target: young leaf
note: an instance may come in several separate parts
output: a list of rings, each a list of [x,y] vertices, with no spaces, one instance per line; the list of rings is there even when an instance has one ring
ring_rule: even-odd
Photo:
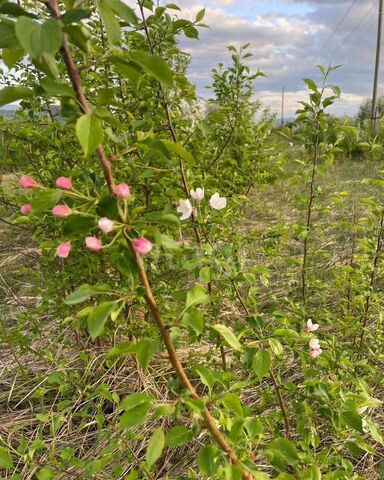
[[[202,474],[208,477],[213,477],[217,471],[218,467],[217,460],[217,452],[216,448],[212,445],[208,445],[201,448],[198,455],[197,460],[197,464]]]
[[[218,332],[224,339],[229,345],[231,347],[235,350],[240,352],[244,349],[235,335],[227,326],[221,324],[217,324],[212,327],[212,328]]]
[[[144,402],[129,410],[122,414],[119,421],[119,427],[123,429],[132,428],[140,425],[145,422],[149,411],[151,408],[151,402]]]
[[[296,448],[294,444],[288,440],[284,438],[277,438],[269,443],[266,448],[266,450],[278,454],[287,464],[292,465],[296,465],[299,461],[299,457]]]
[[[149,441],[145,456],[148,466],[151,467],[154,465],[161,456],[165,443],[165,438],[163,430],[160,428],[154,432]]]
[[[206,291],[203,287],[196,285],[189,290],[187,294],[186,305],[186,309],[190,308],[190,307],[208,303],[209,301],[209,296]]]
[[[88,331],[91,336],[93,340],[99,336],[104,332],[105,325],[111,313],[115,306],[115,302],[103,302],[92,309],[87,319],[87,325]]]
[[[203,384],[207,386],[207,387],[211,389],[214,383],[214,378],[212,372],[206,367],[202,365],[197,365],[195,368]]]
[[[5,469],[9,469],[13,467],[13,462],[12,457],[6,449],[2,447],[0,447],[0,470]]]
[[[97,116],[91,113],[82,115],[77,121],[76,126],[76,134],[80,144],[81,145],[86,156],[95,151],[98,146],[102,143],[104,136],[104,132],[99,120]]]
[[[265,350],[258,350],[254,356],[252,364],[253,371],[255,372],[260,382],[261,382],[263,377],[267,376],[271,367],[271,360],[269,352]]]
[[[193,432],[189,429],[183,426],[175,426],[167,433],[165,441],[166,445],[172,448],[175,448],[189,442],[193,437]]]
[[[222,398],[222,403],[224,404],[225,408],[234,413],[238,416],[236,417],[242,418],[244,415],[243,407],[242,406],[239,398],[237,395],[230,393],[226,393]]]
[[[101,293],[100,290],[97,289],[87,284],[83,284],[85,285],[81,285],[78,289],[66,296],[65,300],[64,298],[64,303],[68,305],[74,305],[80,303],[94,295]]]
[[[202,21],[205,15],[205,8],[204,8],[198,12],[196,16],[196,20],[194,21],[198,22]]]

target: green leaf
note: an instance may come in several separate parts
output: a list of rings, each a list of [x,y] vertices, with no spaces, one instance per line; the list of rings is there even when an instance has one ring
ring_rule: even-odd
[[[217,460],[217,452],[216,448],[212,445],[208,445],[201,448],[198,455],[197,460],[197,464],[202,474],[208,477],[213,477],[217,471],[218,467]]]
[[[122,19],[131,24],[136,25],[138,24],[138,19],[133,9],[125,4],[123,1],[119,0],[108,0],[108,2],[111,7],[116,14]]]
[[[183,426],[175,426],[167,433],[165,441],[166,445],[172,448],[177,448],[175,447],[181,446],[187,443],[192,440],[193,436],[192,430],[187,428]]]
[[[10,69],[20,60],[23,58],[24,54],[24,50],[20,49],[13,49],[3,48],[2,53],[2,58],[6,66]]]
[[[88,232],[91,229],[95,227],[95,220],[90,217],[85,217],[81,215],[71,215],[66,221],[63,227],[63,231],[64,235],[76,234]]]
[[[277,438],[271,442],[267,445],[266,450],[273,453],[277,453],[287,464],[292,465],[296,465],[299,461],[299,457],[296,448],[294,444],[288,440],[284,438]]]
[[[218,332],[224,339],[229,345],[231,347],[235,350],[240,352],[244,349],[235,335],[227,326],[221,324],[217,324],[212,327],[212,328]]]
[[[113,45],[119,44],[121,40],[121,28],[118,19],[117,19],[109,1],[110,0],[100,0],[98,3],[98,10],[103,23],[107,33],[107,37],[109,42]]]
[[[107,217],[110,219],[115,220],[119,219],[119,215],[117,198],[113,195],[108,195],[101,198],[98,203],[96,207],[96,213],[101,217]]]
[[[45,210],[51,209],[53,207],[59,202],[63,194],[62,190],[56,189],[47,189],[42,191],[37,191],[30,203],[33,209],[33,213],[39,213]]]
[[[6,48],[12,49],[18,46],[18,41],[15,32],[15,28],[13,23],[10,23],[0,22],[0,47],[1,49]]]
[[[160,82],[166,86],[171,87],[173,83],[173,76],[172,71],[166,61],[161,58],[142,51],[130,51],[128,55],[130,59],[141,67],[142,67],[145,72],[155,78]]]
[[[46,467],[42,467],[44,468],[40,469],[36,476],[38,480],[50,480],[54,478],[54,474],[51,469],[50,469]]]
[[[96,294],[103,293],[97,289],[87,284],[83,284],[85,285],[81,285],[78,289],[66,296],[65,300],[64,298],[64,303],[68,305],[74,305],[80,303]]]
[[[311,79],[308,78],[304,79],[304,81],[307,85],[309,89],[313,91],[317,91],[317,87],[316,83]]]
[[[176,143],[168,140],[166,139],[162,139],[162,143],[166,146],[168,150],[178,155],[188,162],[189,162],[193,163],[194,161],[193,155],[184,148],[180,143]]]
[[[342,424],[350,427],[362,433],[363,433],[362,420],[359,414],[355,412],[351,411],[346,411],[340,414],[340,420]]]
[[[195,306],[208,303],[210,298],[205,289],[206,288],[196,285],[195,285],[188,291],[186,301],[186,305],[185,309],[187,309],[193,306]]]
[[[223,404],[224,404],[225,408],[229,410],[237,415],[237,417],[243,418],[244,414],[243,408],[241,404],[241,402],[238,396],[234,394],[230,393],[226,393],[221,399]]]
[[[0,3],[0,14],[4,14],[9,15],[15,17],[22,16],[26,16],[35,17],[35,15],[31,14],[25,10],[19,5],[15,3],[4,1]]]
[[[212,281],[212,275],[211,268],[209,267],[203,267],[199,272],[199,279],[203,282],[207,284]]]
[[[5,469],[9,469],[13,467],[13,461],[12,457],[6,449],[2,447],[0,447],[0,470]]]
[[[151,402],[145,402],[140,404],[121,415],[119,422],[119,427],[123,429],[132,428],[140,425],[144,423],[151,408]]]
[[[0,107],[13,102],[21,99],[33,97],[35,95],[32,89],[24,87],[6,87],[0,91]]]
[[[196,335],[196,336],[200,336],[202,333],[204,329],[204,320],[202,315],[200,311],[198,310],[194,310],[194,309],[184,313],[184,314],[181,321],[181,325],[183,325],[193,330]]]
[[[53,96],[63,96],[75,98],[75,93],[72,86],[62,81],[56,81],[51,78],[47,77],[42,79],[40,83],[44,90],[49,94]]]
[[[163,430],[160,428],[154,432],[149,441],[148,446],[146,452],[146,461],[149,467],[152,467],[157,461],[160,458],[165,445],[165,438]]]
[[[97,116],[91,113],[82,115],[77,121],[76,126],[76,134],[80,144],[82,147],[85,155],[87,156],[95,151],[102,142],[104,137],[104,132],[99,120]]]
[[[145,403],[151,403],[153,399],[151,396],[145,393],[141,392],[138,392],[133,394],[129,395],[122,400],[121,405],[120,405],[123,410],[128,411],[135,409],[136,407]]]
[[[199,37],[199,33],[197,29],[194,26],[190,25],[183,29],[183,31],[186,37],[189,38],[198,39]]]
[[[299,338],[300,336],[295,330],[291,329],[276,329],[273,333],[275,336],[279,336],[287,338]]]
[[[107,355],[109,359],[111,357],[122,356],[126,356],[131,354],[135,354],[140,365],[145,370],[148,366],[153,354],[159,351],[161,347],[159,340],[153,340],[143,339],[136,343],[128,342],[123,342],[117,345],[110,350]]]
[[[365,419],[366,423],[371,435],[374,439],[377,442],[384,446],[384,436],[379,426],[376,422],[371,419]]]
[[[16,23],[15,29],[16,35],[21,45],[28,54],[33,58],[37,58],[44,54],[55,55],[60,48],[62,40],[62,33],[60,25],[58,21],[54,19],[50,19],[43,23],[42,24],[28,17],[20,16]]]
[[[267,376],[271,367],[271,360],[269,352],[265,350],[258,350],[255,354],[253,358],[252,367],[260,382],[261,382],[263,377]]]
[[[136,352],[137,359],[140,365],[144,370],[147,368],[154,353],[158,352],[160,349],[160,345],[158,341],[154,340],[140,340],[136,345],[136,349],[135,354]]]
[[[202,21],[205,15],[205,8],[204,8],[197,13],[195,21],[198,22]]]
[[[104,332],[105,325],[109,317],[116,305],[116,302],[103,302],[92,309],[87,319],[87,325],[88,331],[90,335],[93,340],[99,336]]]
[[[214,378],[212,372],[206,367],[202,365],[196,365],[195,369],[199,376],[203,384],[207,386],[210,390],[211,389],[214,383]]]

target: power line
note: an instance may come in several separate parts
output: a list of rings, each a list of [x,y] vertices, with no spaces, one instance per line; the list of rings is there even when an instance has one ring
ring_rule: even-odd
[[[371,4],[370,8],[366,12],[354,26],[350,30],[344,38],[334,50],[331,53],[333,59],[335,59],[336,54],[338,54],[352,34],[356,33],[356,32],[368,16],[372,13],[374,8],[376,5],[374,0]],[[351,48],[359,44],[359,41],[363,39],[376,21],[375,19],[369,23],[368,27],[362,31],[362,33],[350,46],[346,52],[349,52]]]
[[[342,17],[333,31],[324,44],[322,48],[325,48],[332,39],[350,12],[357,2],[357,0],[353,0],[348,8]]]
[[[349,33],[347,35],[342,41],[339,46],[338,49],[342,48],[342,47],[350,37],[353,33],[356,33],[356,31],[368,16],[372,13],[374,8],[376,4],[374,0],[372,3],[371,1],[371,6],[367,11],[363,17],[351,28]]]

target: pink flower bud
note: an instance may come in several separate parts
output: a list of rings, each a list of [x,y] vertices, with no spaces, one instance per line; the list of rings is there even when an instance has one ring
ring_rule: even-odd
[[[63,242],[65,243],[61,243],[57,248],[56,252],[56,256],[60,257],[61,258],[67,258],[69,255],[71,249],[71,245],[70,242]]]
[[[28,215],[31,211],[32,210],[32,206],[29,204],[23,204],[20,209],[21,211],[24,215]]]
[[[117,198],[123,200],[125,200],[129,198],[131,193],[130,194],[130,189],[129,185],[125,183],[121,183],[121,184],[115,186],[114,192]]]
[[[67,177],[62,176],[56,179],[56,186],[61,189],[65,190],[69,190],[72,189],[72,183],[71,179]]]
[[[114,229],[114,222],[106,217],[104,217],[99,219],[98,224],[99,229],[105,234],[107,234],[113,231]]]
[[[52,214],[57,217],[66,217],[70,215],[71,213],[71,209],[66,205],[56,205],[52,210]]]
[[[311,358],[316,358],[322,353],[322,349],[320,348],[316,349],[314,349],[310,351],[310,354]]]
[[[31,189],[38,188],[39,186],[35,180],[31,177],[29,176],[22,176],[19,181],[20,186],[27,189]]]
[[[89,236],[85,238],[85,243],[87,248],[92,251],[98,251],[102,249],[102,242],[97,237],[91,236]]]
[[[144,255],[148,253],[152,250],[152,244],[149,240],[144,237],[137,238],[139,239],[134,240],[134,247],[137,253],[141,255]]]

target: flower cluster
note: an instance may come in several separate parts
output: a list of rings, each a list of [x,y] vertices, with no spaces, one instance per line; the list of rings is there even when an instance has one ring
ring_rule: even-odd
[[[189,199],[180,199],[177,208],[177,212],[181,214],[180,220],[184,220],[189,218],[194,213],[194,209]],[[227,204],[227,200],[225,197],[221,197],[217,192],[210,197],[209,204],[212,208],[216,210],[220,210],[225,208]],[[191,190],[190,193],[191,198],[196,201],[199,202],[204,199],[205,193],[204,188],[196,188],[196,190]]]
[[[320,346],[319,340],[316,338],[312,338],[309,342],[310,352],[310,356],[313,358],[317,358],[322,352],[323,351]],[[312,319],[308,319],[306,324],[305,331],[308,333],[312,333],[318,330],[319,328],[319,324],[315,323],[313,323]]]
[[[136,252],[140,255],[144,255],[148,253],[152,250],[152,243],[143,236],[133,241],[133,245]],[[126,200],[131,196],[130,186],[124,182],[114,187],[114,193],[119,200]],[[108,234],[115,230],[115,222],[107,217],[103,217],[98,220],[98,227],[103,234]],[[85,239],[85,245],[90,251],[97,252],[104,248],[101,240],[95,236],[87,236]],[[64,204],[54,206],[51,212],[53,216],[61,218],[67,217],[73,213],[73,210]],[[26,176],[22,176],[19,181],[20,186],[26,189],[33,189],[42,188],[32,177]],[[56,256],[60,258],[67,258],[72,250],[70,241],[59,244],[56,250]],[[71,179],[67,177],[61,176],[56,181],[56,187],[63,190],[73,190],[73,185]],[[25,216],[32,212],[33,208],[31,204],[26,203],[21,206],[21,211]]]

